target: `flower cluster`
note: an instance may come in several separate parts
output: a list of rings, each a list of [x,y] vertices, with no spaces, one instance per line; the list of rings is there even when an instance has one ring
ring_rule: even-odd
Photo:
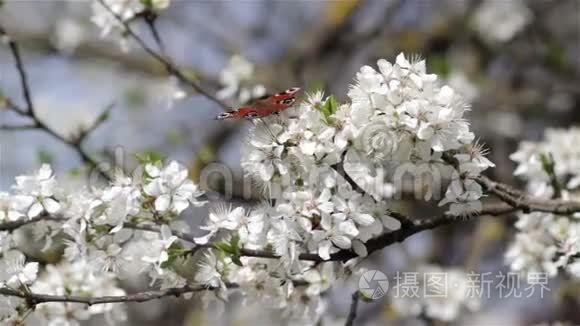
[[[146,11],[155,12],[168,8],[170,4],[170,0],[101,0],[93,0],[92,7],[93,12],[91,19],[94,24],[98,26],[101,31],[101,37],[113,36],[121,41],[121,47],[126,50],[128,47],[126,42],[125,29],[122,22],[129,23],[139,15]],[[123,22],[119,21],[120,18]]]
[[[31,287],[32,292],[60,295],[84,296],[88,294],[95,296],[116,296],[125,295],[125,291],[116,286],[115,274],[108,272],[94,274],[92,266],[85,260],[79,260],[71,263],[67,262],[57,265],[48,265],[45,271]],[[103,314],[110,324],[120,323],[126,319],[126,313],[122,306],[111,303],[91,306],[87,308],[86,304],[73,303],[49,302],[39,306],[35,313],[35,317],[44,324],[74,325],[83,320],[87,320],[93,315]]]
[[[518,230],[514,241],[506,254],[506,258],[514,271],[525,272],[545,272],[554,277],[562,267],[575,277],[580,277],[580,260],[578,260],[580,249],[578,242],[580,231],[579,215],[563,216],[540,212],[533,212],[528,214],[520,214],[516,226]],[[557,197],[570,200],[578,200],[580,183],[580,150],[575,146],[580,140],[580,129],[572,128],[567,130],[559,129],[550,129],[546,131],[544,140],[540,142],[521,142],[519,150],[511,155],[511,159],[519,163],[514,174],[527,180],[528,190],[533,196],[547,199]]]
[[[178,256],[186,250],[172,233],[174,228],[187,232],[187,227],[175,219],[189,207],[202,205],[206,202],[199,199],[204,194],[188,177],[188,171],[175,161],[163,166],[160,162],[149,162],[142,167],[143,173],[129,177],[120,176],[106,188],[68,193],[59,186],[49,165],[43,165],[36,174],[15,177],[14,193],[0,193],[0,223],[35,222],[12,233],[0,232],[0,288],[42,294],[88,296],[115,296],[124,295],[124,291],[117,286],[116,280],[141,274],[148,275],[152,281],[158,281],[161,288],[185,286],[186,282],[173,268]],[[34,311],[34,317],[42,319],[46,323],[71,323],[75,320],[85,320],[96,314],[105,314],[115,320],[123,319],[124,314],[119,307],[109,304],[88,307],[78,303],[44,303]],[[49,264],[40,273],[38,263],[27,262],[22,247],[16,240],[22,232],[32,232],[35,239],[44,242],[42,252],[54,252],[55,246],[60,246],[62,242],[52,241],[64,239],[64,252],[57,265]],[[26,316],[26,301],[12,296],[0,315],[2,321],[15,321]]]
[[[49,166],[45,164],[36,175],[17,177],[14,193],[0,193],[0,222],[26,222],[45,251],[49,251],[64,238],[64,252],[57,261],[37,273],[39,266],[27,261],[10,233],[0,233],[1,264],[10,264],[0,281],[15,291],[62,295],[99,296],[124,294],[115,281],[142,275],[162,289],[197,284],[206,285],[205,303],[214,298],[227,299],[232,283],[249,303],[263,302],[280,311],[288,322],[300,324],[317,323],[326,307],[322,294],[333,284],[359,272],[358,259],[342,262],[335,255],[339,253],[364,257],[369,254],[366,242],[383,234],[402,228],[401,216],[391,211],[390,198],[404,191],[398,178],[407,173],[431,174],[430,183],[421,185],[421,200],[435,199],[440,186],[447,190],[439,205],[449,205],[450,214],[462,215],[477,210],[483,189],[472,179],[493,164],[484,157],[485,151],[476,142],[463,115],[468,107],[450,86],[439,86],[436,75],[426,74],[424,61],[406,58],[401,53],[394,64],[379,59],[378,71],[368,66],[361,68],[348,95],[350,102],[341,104],[333,97],[317,91],[296,107],[267,118],[256,120],[243,151],[242,166],[262,187],[268,200],[253,208],[218,205],[213,207],[199,237],[188,234],[188,226],[178,218],[190,207],[204,205],[203,192],[188,177],[188,171],[176,162],[163,163],[150,158],[132,175],[118,175],[107,187],[70,193],[60,188]],[[104,313],[115,320],[123,319],[122,311],[110,305],[95,307],[65,303],[41,304],[33,315],[49,322],[84,320],[97,313]],[[12,299],[0,316],[8,320],[22,318],[26,310],[22,299]],[[455,312],[463,303],[459,301],[445,311]]]
[[[352,251],[362,257],[368,254],[366,242],[382,234],[401,229],[401,221],[391,215],[388,198],[403,190],[397,187],[396,177],[403,171],[426,168],[438,177],[443,169],[452,177],[441,205],[450,203],[450,212],[459,215],[478,210],[483,189],[472,179],[493,164],[484,157],[485,151],[477,144],[463,115],[468,107],[450,86],[439,86],[436,75],[426,74],[424,61],[415,59],[410,61],[401,53],[394,64],[379,59],[379,71],[367,66],[361,69],[349,93],[350,103],[339,104],[333,96],[325,97],[322,92],[311,93],[303,103],[278,115],[255,121],[242,157],[242,167],[262,188],[269,201],[251,210],[221,206],[212,209],[206,225],[201,228],[209,232],[196,240],[198,244],[219,243],[202,261],[197,280],[213,288],[224,289],[229,281],[244,284],[247,279],[254,280],[247,286],[240,287],[247,296],[265,298],[270,302],[295,302],[304,308],[299,317],[313,318],[324,305],[316,295],[328,288],[326,283],[313,287],[313,280],[331,280],[346,269],[339,263],[327,262],[321,265],[299,259],[301,254],[314,254],[324,260],[332,260],[333,254],[342,251]],[[240,248],[269,251],[279,257],[281,263],[268,263],[261,259],[240,256]],[[292,285],[306,280],[310,281],[307,289]],[[438,186],[434,176],[431,189]],[[295,300],[296,295],[302,296],[303,300]]]
[[[475,28],[480,35],[487,41],[491,43],[502,43],[510,41],[518,33],[531,22],[533,18],[533,14],[524,1],[519,0],[503,1],[487,0],[482,2],[475,12],[474,22]]]

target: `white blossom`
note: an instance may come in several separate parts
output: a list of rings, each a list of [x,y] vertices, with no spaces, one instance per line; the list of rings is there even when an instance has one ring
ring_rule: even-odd
[[[53,214],[59,211],[61,206],[53,197],[57,191],[56,182],[51,167],[47,164],[43,164],[37,174],[31,176],[23,175],[16,177],[16,184],[14,187],[17,193],[13,199],[16,207],[24,207],[29,206],[26,210],[26,216],[29,218],[35,218],[43,212]]]
[[[476,140],[464,115],[469,107],[455,89],[438,82],[436,75],[427,73],[425,61],[399,54],[393,63],[381,58],[375,68],[364,65],[357,74],[343,104],[319,91],[307,95],[306,100],[279,114],[256,120],[249,132],[247,143],[242,150],[242,169],[262,188],[265,201],[256,207],[220,205],[211,208],[207,221],[200,228],[199,238],[190,234],[183,213],[192,205],[201,207],[203,191],[188,177],[188,170],[176,162],[148,162],[137,170],[145,173],[117,177],[107,185],[70,193],[58,187],[50,166],[44,165],[36,175],[17,177],[14,193],[0,193],[0,223],[51,215],[54,219],[40,223],[33,229],[34,239],[44,241],[48,250],[61,230],[65,247],[61,263],[42,266],[26,262],[21,252],[14,251],[12,235],[0,232],[1,266],[0,281],[15,285],[26,285],[35,293],[58,295],[104,296],[125,294],[116,284],[117,279],[131,280],[145,275],[151,287],[169,288],[187,286],[193,281],[209,288],[202,301],[207,304],[227,299],[228,284],[237,283],[245,304],[260,303],[276,309],[287,323],[314,324],[320,320],[327,306],[324,295],[334,283],[360,271],[357,258],[345,263],[328,261],[334,253],[367,256],[374,248],[366,243],[388,233],[401,229],[403,220],[394,212],[390,199],[405,190],[396,183],[398,174],[409,167],[419,171],[423,165],[433,178],[423,199],[430,202],[439,185],[436,176],[451,171],[451,181],[440,204],[448,206],[448,213],[462,215],[481,209],[482,187],[474,180],[494,164],[485,157],[486,152]],[[544,214],[536,217],[521,216],[520,235],[507,258],[514,269],[523,270],[563,268],[572,275],[579,275],[576,222]],[[95,305],[56,302],[40,304],[34,314],[47,324],[76,324],[96,314],[104,314],[117,322],[124,317],[121,305]],[[235,98],[243,103],[262,92],[252,85],[254,66],[240,57],[234,57],[221,75],[220,98]],[[431,300],[409,303],[409,307],[420,307],[430,318],[454,321],[462,308],[474,309],[476,304],[464,298],[464,277],[450,270],[459,285],[447,300]],[[557,163],[556,174],[566,188],[562,196],[572,196],[574,188],[580,184],[574,150],[562,147],[551,153]],[[552,187],[535,155],[544,151],[532,144],[513,157],[522,166],[518,172],[532,181]],[[107,0],[113,10],[126,21],[134,18],[148,3],[129,0]],[[122,31],[123,27],[101,8],[96,8],[94,20],[106,34]],[[0,318],[13,320],[18,302],[11,302],[6,312],[0,311]],[[152,10],[164,9],[169,1],[151,1]],[[577,143],[576,138],[554,134],[557,140],[566,139],[566,146]],[[171,84],[170,97],[181,96]]]
[[[196,274],[195,279],[200,284],[210,287],[222,289],[226,289],[226,285],[222,278],[223,278],[224,269],[227,263],[218,259],[215,254],[211,250],[204,255],[203,261],[202,259],[199,264],[199,268]]]
[[[123,21],[127,21],[133,18],[138,13],[145,9],[142,2],[138,0],[104,0],[105,5],[110,9],[110,11],[106,8],[98,1],[94,0],[92,7],[93,11],[92,22],[98,26],[101,30],[101,37],[109,36],[113,31],[120,33],[123,29],[122,23],[118,21],[113,14],[113,13],[119,16]]]
[[[145,169],[148,176],[152,178],[150,182],[144,186],[144,190],[146,194],[155,197],[155,208],[159,213],[171,212],[175,214],[179,214],[191,204],[195,206],[201,206],[206,202],[197,199],[204,194],[188,177],[188,171],[175,161],[171,161],[166,167],[162,169],[152,164],[146,164]]]
[[[13,251],[4,252],[3,255],[2,260],[0,260],[0,285],[7,286],[13,288],[19,288],[20,286],[29,285],[35,281],[38,273],[39,264],[35,262],[31,263],[26,263],[26,257],[20,251],[12,250]]]
[[[180,87],[180,83],[178,79],[174,76],[170,76],[165,83],[161,85],[159,90],[155,90],[156,94],[156,97],[159,97],[167,110],[172,109],[176,103],[186,98],[188,93]]]
[[[223,88],[216,94],[218,98],[223,99],[233,98],[235,95],[238,102],[243,104],[252,99],[261,97],[267,92],[263,85],[259,84],[252,86],[246,84],[253,79],[254,71],[254,65],[239,55],[235,55],[230,58],[227,66],[220,72],[220,82]]]
[[[125,295],[125,291],[116,286],[114,274],[110,273],[95,273],[89,268],[86,261],[79,260],[73,264],[65,263],[57,265],[48,265],[45,271],[40,275],[38,280],[31,286],[31,290],[35,293],[64,296],[62,295],[103,296],[120,296]],[[35,312],[36,316],[48,322],[56,324],[65,324],[78,325],[79,321],[88,320],[92,315],[103,314],[112,317],[114,322],[122,322],[126,317],[122,310],[122,305],[112,303],[89,306],[84,304],[76,303],[48,302],[38,306]]]
[[[510,40],[527,25],[532,21],[533,15],[531,11],[526,5],[524,1],[518,0],[502,1],[486,0],[478,7],[475,13],[474,24],[477,31],[481,34],[483,38],[491,42],[502,43]]]
[[[580,233],[580,222],[578,222],[578,214],[564,215],[557,215],[542,212],[518,213],[518,220],[515,225],[518,231],[515,236],[505,255],[506,261],[512,270],[523,274],[532,273],[546,273],[549,277],[554,277],[562,271],[576,278],[580,277],[578,254],[580,249],[577,245]],[[556,195],[555,182],[563,200],[578,200],[578,183],[580,172],[580,152],[576,145],[580,139],[580,129],[576,128],[565,129],[548,129],[543,140],[536,142],[523,141],[517,151],[509,157],[519,164],[513,174],[526,180],[528,191],[531,195],[549,199]],[[553,172],[545,165],[553,164]]]

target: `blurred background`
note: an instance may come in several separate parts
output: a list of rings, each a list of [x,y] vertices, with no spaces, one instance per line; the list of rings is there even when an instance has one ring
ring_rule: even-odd
[[[393,62],[398,53],[416,54],[426,59],[428,69],[462,93],[473,105],[468,117],[475,133],[491,150],[489,158],[498,166],[490,172],[494,178],[510,184],[519,185],[512,176],[514,165],[508,158],[521,140],[539,140],[547,127],[570,127],[580,122],[580,0],[495,0],[479,1],[459,0],[219,1],[173,0],[170,7],[162,12],[156,22],[168,58],[213,93],[231,95],[223,100],[233,107],[266,90],[273,93],[295,86],[308,90],[321,88],[343,101],[356,72],[364,64],[374,65],[380,57]],[[6,1],[0,11],[0,23],[20,44],[39,118],[65,138],[79,132],[80,126],[90,126],[107,111],[107,118],[82,145],[99,162],[121,161],[129,169],[137,164],[134,154],[161,154],[189,165],[192,178],[198,179],[205,166],[215,161],[228,164],[241,185],[243,175],[239,163],[241,145],[250,124],[215,121],[213,117],[223,111],[219,106],[184,86],[180,88],[188,94],[175,97],[175,86],[162,65],[129,41],[127,52],[115,41],[100,37],[98,28],[91,21],[91,1]],[[506,244],[511,240],[513,219],[482,219],[422,233],[370,257],[367,263],[391,276],[398,270],[410,270],[421,261],[482,272],[508,271],[503,260]],[[33,171],[43,162],[51,163],[58,177],[74,187],[86,182],[86,169],[76,151],[41,130],[0,130],[0,190],[8,189],[16,175]],[[500,299],[494,295],[482,301],[482,310],[464,316],[460,323],[467,325],[524,325],[563,320],[579,324],[577,293],[564,284],[551,284],[552,291],[542,298]],[[233,304],[225,315],[204,314],[197,301],[169,300],[131,305],[131,322],[143,325],[191,325],[211,323],[244,325],[253,323],[261,311],[241,311]],[[387,295],[383,300],[360,306],[358,323],[373,325],[396,323],[414,325],[425,321],[399,319]],[[6,46],[0,47],[0,93],[25,106],[16,69]],[[329,319],[344,317],[348,311],[352,289],[336,288],[329,293]],[[0,124],[20,124],[28,120],[6,110],[0,110]],[[400,207],[420,217],[432,212],[402,201]],[[152,47],[156,43],[146,26],[136,23],[135,28]],[[251,205],[258,194],[243,197],[236,184],[232,196]],[[195,210],[188,221],[192,226],[199,224],[207,212]],[[211,179],[207,191],[224,192],[223,181]],[[275,316],[261,316],[264,324],[274,323]]]

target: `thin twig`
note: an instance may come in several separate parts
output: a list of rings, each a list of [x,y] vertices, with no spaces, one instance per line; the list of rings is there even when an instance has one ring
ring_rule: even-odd
[[[17,70],[19,74],[24,97],[27,105],[27,109],[21,108],[12,101],[8,99],[4,99],[5,106],[14,112],[32,119],[33,123],[37,128],[41,129],[61,142],[68,145],[70,147],[76,152],[84,163],[97,170],[102,177],[110,181],[112,178],[103,170],[99,166],[98,162],[93,159],[82,147],[81,144],[82,138],[76,139],[68,139],[60,134],[40,120],[36,113],[31,94],[29,81],[22,60],[17,42],[10,38],[10,37],[2,26],[0,26],[0,38],[6,39],[14,59]]]
[[[145,13],[144,18],[145,21],[148,26],[151,33],[161,53],[165,54],[165,47],[162,39],[158,30],[156,22],[158,17],[156,13],[149,11]]]
[[[0,25],[0,38],[6,40],[9,47],[12,55],[15,61],[15,63],[20,79],[22,92],[27,105],[27,110],[28,114],[32,117],[36,116],[35,110],[31,95],[30,90],[27,73],[26,73],[20,52],[18,44],[7,34],[5,29]]]
[[[37,125],[33,124],[24,124],[22,125],[0,125],[0,130],[11,131],[22,131],[38,129],[39,128]]]
[[[363,195],[367,195],[367,191],[365,190],[356,183],[345,170],[344,168],[344,164],[347,151],[345,151],[341,154],[341,158],[340,161],[336,164],[331,166],[332,170],[333,169],[348,182],[353,189],[355,191]]]
[[[124,19],[111,9],[109,5],[102,0],[97,1],[124,27],[126,34],[135,40],[141,48],[158,61],[163,64],[166,70],[181,82],[188,85],[201,94],[218,105],[226,111],[230,107],[216,97],[210,92],[206,90],[196,82],[187,77],[171,62],[161,54],[157,52],[149,46],[146,43],[131,27]]]
[[[360,299],[360,293],[357,289],[352,295],[352,299],[349,312],[347,319],[345,323],[345,326],[353,326],[354,324],[354,320],[356,319],[358,306]]]

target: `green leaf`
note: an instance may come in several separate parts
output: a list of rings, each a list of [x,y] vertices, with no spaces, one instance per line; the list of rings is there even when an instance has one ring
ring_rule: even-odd
[[[561,70],[565,68],[567,63],[566,62],[566,53],[564,48],[560,45],[554,41],[550,45],[549,43],[547,60],[550,65],[555,68]]]
[[[315,107],[322,113],[323,117],[323,122],[327,124],[331,124],[331,116],[337,112],[339,105],[336,99],[333,95],[329,95],[323,105]]]
[[[41,163],[43,163],[52,164],[54,160],[54,157],[52,153],[47,150],[43,148],[42,148],[37,151],[37,160]]]
[[[550,178],[551,185],[554,191],[554,198],[558,198],[561,196],[561,192],[562,188],[555,172],[555,163],[553,157],[551,153],[540,153],[540,159],[543,169]]]
[[[451,69],[448,61],[445,56],[439,55],[435,55],[430,57],[427,63],[428,65],[428,70],[434,73],[443,77],[445,77],[449,75]]]
[[[141,4],[145,7],[149,9],[152,9],[153,7],[153,0],[140,0]]]
[[[150,149],[151,150],[147,150],[142,153],[135,154],[136,157],[138,161],[142,164],[149,164],[147,163],[156,164],[161,164],[166,158],[166,156],[162,153],[158,151]]]
[[[104,225],[105,224],[101,225],[93,225],[93,229],[96,231],[100,234],[105,234],[110,232],[111,228],[109,225]]]
[[[68,172],[69,175],[73,177],[77,177],[81,176],[82,170],[80,168],[76,167],[75,168],[71,168]]]
[[[238,266],[243,267],[243,264],[240,259],[240,256],[232,256],[231,258],[233,263],[237,265]]]
[[[115,105],[116,104],[112,103],[108,105],[107,105],[103,112],[99,115],[97,122],[99,124],[103,122],[104,122],[110,118],[110,113],[113,108]]]
[[[171,267],[177,258],[182,257],[187,250],[183,248],[183,245],[179,242],[173,242],[169,248],[167,250],[168,256],[168,260],[164,262],[161,264],[161,268],[167,268]]]
[[[542,167],[546,173],[550,175],[554,173],[554,163],[551,154],[541,153],[540,156],[540,160],[542,164]]]
[[[182,144],[184,140],[184,138],[182,134],[179,130],[175,129],[171,129],[167,134],[167,140],[170,144],[175,146],[178,145]]]
[[[224,241],[222,241],[215,243],[213,246],[220,251],[226,254],[230,254],[230,255],[234,253],[233,249],[231,248],[230,244]]]
[[[238,254],[240,253],[240,249],[239,245],[240,239],[239,235],[236,231],[232,237],[230,241],[230,245],[234,253]]]
[[[338,103],[333,95],[332,95],[327,98],[323,108],[327,115],[327,117],[333,114],[337,111],[338,107]]]
[[[139,109],[143,107],[147,104],[148,99],[147,95],[147,91],[143,88],[142,88],[136,86],[131,88],[126,89],[124,95],[125,101],[130,109]]]
[[[214,247],[224,254],[230,257],[233,263],[239,266],[243,266],[243,265],[240,259],[241,257],[240,238],[238,233],[236,231],[228,241],[221,241],[214,244]]]

